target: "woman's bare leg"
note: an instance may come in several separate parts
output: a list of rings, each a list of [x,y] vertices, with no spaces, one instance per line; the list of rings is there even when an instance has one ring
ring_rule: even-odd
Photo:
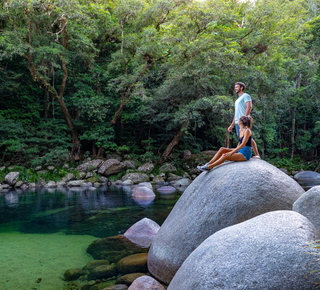
[[[257,147],[256,143],[252,138],[252,149],[255,155],[255,156],[252,157],[256,158],[260,159],[260,157]]]
[[[211,163],[208,165],[208,169],[211,169],[221,164],[225,161],[227,160],[234,161],[246,161],[246,158],[240,153],[234,153],[232,156],[228,157],[226,157],[223,153],[220,158],[213,163]]]
[[[211,160],[210,159],[209,164],[211,164],[218,160],[220,157],[221,159],[222,154],[227,153],[233,150],[233,149],[222,147],[221,147]]]

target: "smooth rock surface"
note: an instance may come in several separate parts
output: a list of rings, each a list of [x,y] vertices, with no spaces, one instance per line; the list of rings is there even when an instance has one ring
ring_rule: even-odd
[[[152,220],[148,218],[143,218],[130,227],[124,234],[124,236],[132,242],[136,244],[141,247],[146,248],[150,247],[151,244],[160,228],[160,227],[157,223]]]
[[[96,160],[89,161],[80,165],[75,168],[75,170],[82,172],[81,171],[87,172],[88,170],[91,171],[98,168],[102,163],[104,161],[100,159],[96,159]]]
[[[320,174],[316,172],[312,171],[302,171],[294,175],[294,179],[302,185],[307,187],[310,186],[320,185]]]
[[[319,233],[307,218],[293,211],[275,211],[269,212],[244,222],[218,231],[203,242],[184,262],[169,285],[168,290],[191,289],[209,290],[214,289],[286,289],[291,290],[316,289],[316,285],[310,283],[317,277],[310,275],[305,277],[309,272],[316,269],[318,265],[314,265],[315,256],[307,253],[313,250],[304,248],[312,242],[320,238]]]
[[[155,166],[151,163],[146,163],[144,164],[137,168],[139,169],[136,170],[143,172],[151,173],[154,167]]]
[[[126,165],[118,160],[116,159],[108,159],[110,160],[106,160],[101,166],[98,171],[98,173],[107,177],[111,175],[116,174],[126,169]]]
[[[320,230],[320,186],[315,186],[310,189],[306,192],[297,200],[295,202],[293,205],[293,210],[300,213],[301,214],[309,219],[317,229],[319,232]]]
[[[117,268],[119,272],[124,274],[140,272],[148,272],[147,265],[147,253],[139,253],[122,258],[117,264]]]
[[[134,282],[130,285],[129,290],[151,290],[149,289],[156,290],[165,290],[165,289],[158,281],[153,278],[149,276],[145,275],[146,276],[142,276],[133,281]]]
[[[132,191],[132,197],[135,199],[153,199],[155,198],[155,194],[152,189],[149,188],[145,186],[137,186],[139,187],[134,187]]]
[[[270,164],[262,160],[253,159],[245,162],[232,162],[222,165],[208,172],[203,172],[193,181],[182,195],[161,227],[151,246],[148,257],[148,269],[160,281],[169,284],[175,273],[193,250],[214,233],[224,228],[244,221],[269,211],[291,209],[293,204],[304,192],[303,188],[291,178]]]
[[[19,174],[19,172],[12,172],[8,173],[5,177],[5,182],[11,186],[13,186],[17,181],[19,177],[20,172]]]
[[[124,181],[129,179],[133,181],[131,182],[134,184],[136,184],[149,181],[149,177],[144,173],[129,173],[125,175],[124,175],[121,180]]]
[[[119,284],[124,284],[128,286],[130,286],[133,282],[136,279],[141,276],[145,276],[145,273],[130,273],[132,274],[127,274],[122,276],[117,279],[116,283]]]

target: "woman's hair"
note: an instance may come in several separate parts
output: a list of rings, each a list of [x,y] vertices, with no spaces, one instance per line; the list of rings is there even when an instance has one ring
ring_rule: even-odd
[[[243,125],[244,126],[245,126],[251,129],[253,121],[252,117],[250,116],[241,116],[239,119]]]

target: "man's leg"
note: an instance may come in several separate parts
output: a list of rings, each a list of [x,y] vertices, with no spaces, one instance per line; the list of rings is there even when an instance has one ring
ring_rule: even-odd
[[[251,157],[253,158],[257,158],[260,159],[260,157],[257,147],[256,143],[252,138],[252,149],[255,155],[256,156]]]

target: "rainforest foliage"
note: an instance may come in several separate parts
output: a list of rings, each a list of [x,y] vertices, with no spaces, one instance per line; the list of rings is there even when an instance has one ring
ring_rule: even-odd
[[[290,159],[300,158],[307,161],[319,160],[320,150],[320,0],[264,0],[250,1],[228,0],[0,0],[0,159],[3,164],[37,165],[79,160],[85,157],[102,157],[111,152],[139,156],[144,160],[167,160],[180,158],[186,149],[192,152],[215,149],[228,143],[236,145],[235,133],[227,134],[227,128],[233,119],[235,95],[233,88],[236,81],[243,81],[247,86],[247,91],[253,98],[254,137],[262,157]]]

